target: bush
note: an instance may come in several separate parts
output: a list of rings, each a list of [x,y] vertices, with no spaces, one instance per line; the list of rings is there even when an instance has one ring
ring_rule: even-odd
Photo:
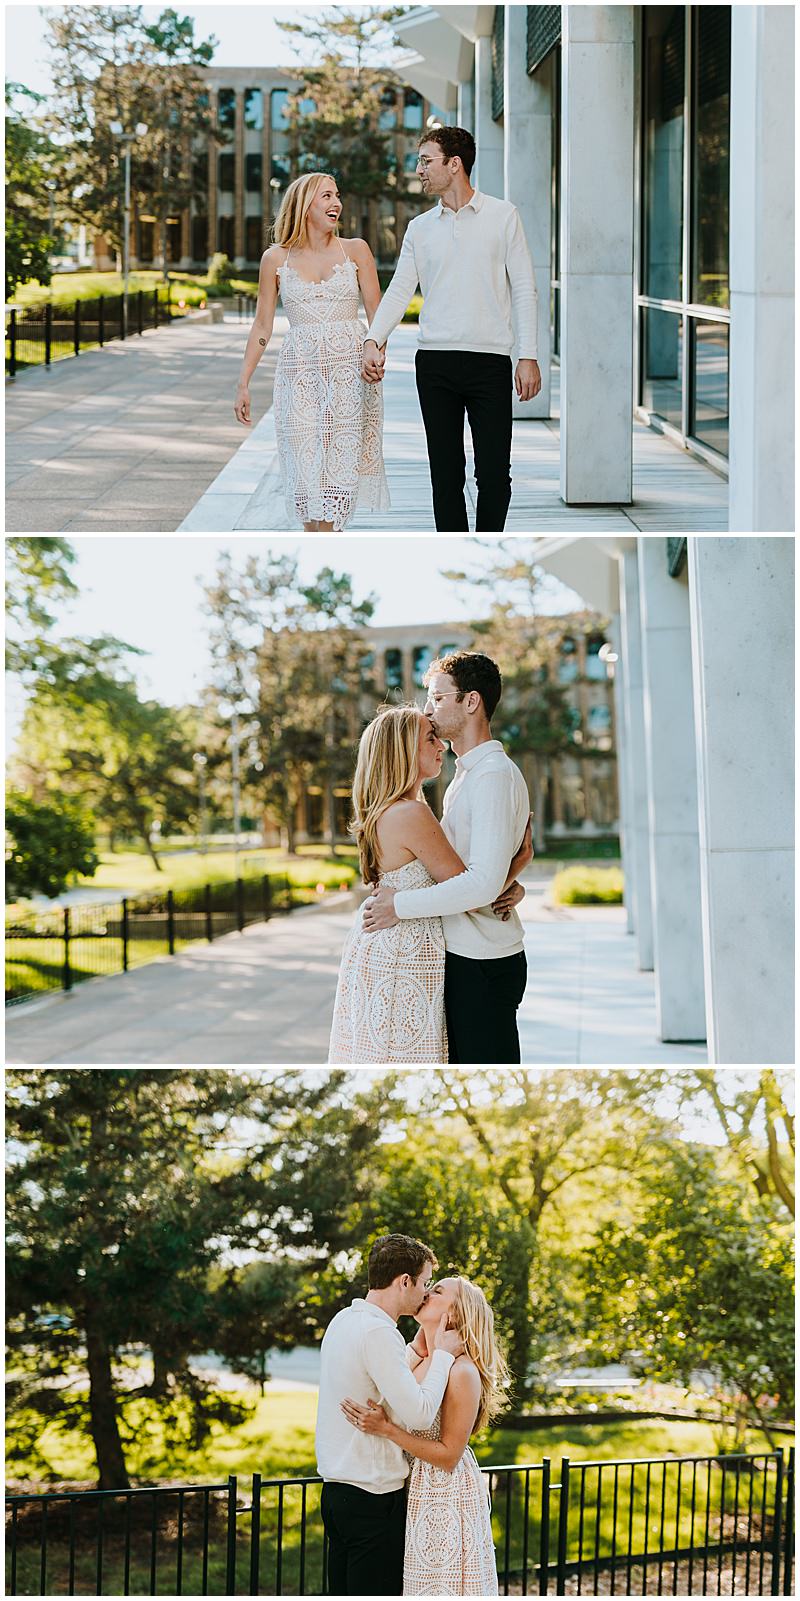
[[[557,904],[572,905],[621,903],[623,899],[624,879],[622,870],[618,868],[601,868],[575,866],[563,870],[556,875],[553,882],[553,899]]]
[[[214,288],[224,285],[229,285],[234,276],[234,268],[228,256],[222,253],[216,253],[212,258],[208,271],[207,280],[209,286]]]
[[[53,898],[63,891],[73,874],[93,875],[99,860],[94,847],[94,825],[78,802],[63,796],[54,796],[45,802],[37,802],[26,792],[10,792],[7,800],[6,825],[8,837],[6,869],[6,897],[11,901],[39,894]]]

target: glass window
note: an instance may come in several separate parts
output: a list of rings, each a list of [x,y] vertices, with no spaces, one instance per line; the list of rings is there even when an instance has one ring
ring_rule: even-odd
[[[219,153],[218,164],[218,183],[220,191],[232,192],[234,188],[234,175],[235,171],[234,160],[234,152],[224,151]]]
[[[642,372],[642,405],[678,428],[682,427],[682,394],[684,367],[683,338],[683,319],[680,313],[651,308],[642,308],[643,367]]]
[[[454,642],[446,642],[441,645],[438,652],[439,658],[444,658],[445,656],[459,653],[463,647]]]
[[[235,91],[231,89],[220,89],[218,93],[218,124],[221,129],[235,129]]]
[[[207,257],[208,237],[208,219],[206,215],[198,214],[192,217],[191,232],[192,261],[205,261]]]
[[[223,215],[218,218],[218,233],[217,250],[233,259],[234,253],[234,217],[230,215]]]
[[[610,708],[606,705],[596,705],[589,708],[586,719],[588,732],[593,739],[610,732],[611,726],[611,715]]]
[[[644,167],[644,292],[658,299],[682,299],[683,165],[684,131],[685,12],[684,6],[643,6],[642,11],[644,23],[645,134]]]
[[[416,148],[411,151],[406,152],[403,163],[405,172],[412,174],[416,173],[418,153]]]
[[[245,158],[245,188],[251,192],[260,192],[262,181],[262,153],[248,153]]]
[[[261,88],[249,88],[244,90],[244,117],[245,127],[261,131],[263,127],[263,97]]]
[[[284,89],[276,89],[271,92],[270,100],[271,108],[271,126],[273,130],[285,131],[287,127],[286,108],[286,103],[288,99],[288,91]]]
[[[559,664],[558,677],[560,684],[566,684],[576,680],[578,673],[577,648],[574,638],[567,636],[561,641],[560,651],[562,656]]]
[[[693,205],[693,299],[698,303],[728,308],[729,302],[729,184],[731,7],[700,5],[693,8],[696,25],[694,180]]]
[[[195,150],[192,156],[192,180],[194,189],[204,194],[207,190],[209,181],[209,159],[208,146]]]
[[[246,259],[251,262],[259,262],[266,245],[261,216],[249,216],[245,219],[246,235]]]
[[[607,676],[605,664],[600,658],[599,653],[605,642],[602,635],[589,637],[586,644],[585,677],[593,681],[605,681]]]
[[[403,689],[403,671],[402,654],[399,649],[388,649],[385,654],[385,681],[386,689]]]
[[[413,680],[415,687],[419,688],[423,687],[423,677],[434,656],[434,652],[429,646],[420,646],[414,648],[412,656],[412,668]]]
[[[271,177],[279,187],[287,187],[290,180],[290,168],[288,159],[281,159],[273,158],[271,164]]]
[[[413,89],[405,88],[404,95],[403,128],[408,131],[422,131],[423,125],[423,97]]]
[[[729,410],[729,325],[698,320],[694,324],[694,372],[693,376],[694,410],[691,432],[699,439],[724,455],[728,453]]]
[[[396,129],[398,120],[397,111],[397,94],[393,88],[386,88],[381,95],[381,108],[378,119],[378,125],[381,130],[387,130]]]

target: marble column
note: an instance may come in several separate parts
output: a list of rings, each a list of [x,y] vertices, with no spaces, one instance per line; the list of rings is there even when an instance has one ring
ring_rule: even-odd
[[[781,532],[794,529],[794,51],[794,7],[781,5],[736,5],[731,8],[730,258],[730,467],[729,526],[732,531]]]
[[[474,77],[470,77],[469,80],[461,81],[458,85],[457,116],[458,126],[475,133],[475,100]]]
[[[566,504],[628,503],[632,500],[633,303],[634,7],[570,5],[562,7],[561,394],[561,495]]]
[[[794,1061],[793,989],[794,971],[793,615],[794,539],[690,537],[689,568],[699,809],[700,860],[709,1061],[716,1064],[788,1064]]]
[[[504,191],[503,158],[503,124],[495,122],[492,116],[492,37],[479,37],[475,43],[475,136],[477,151],[474,183],[482,192],[502,198]]]
[[[634,933],[635,869],[635,854],[633,850],[630,751],[630,742],[627,729],[625,701],[625,663],[622,647],[620,613],[614,613],[607,632],[609,642],[618,659],[614,667],[613,687],[618,800],[620,827],[620,845],[625,884],[625,903],[627,918],[627,932]]]
[[[533,401],[522,403],[514,396],[514,415],[523,418],[550,417],[550,290],[552,100],[550,63],[546,64],[535,77],[527,73],[527,8],[518,4],[505,5],[504,94],[504,195],[518,210],[533,261],[539,297],[538,356],[543,388]],[[527,352],[515,351],[515,358]]]
[[[237,88],[235,98],[234,195],[234,266],[238,269],[245,267],[245,174],[244,151],[244,91]]]
[[[208,138],[208,228],[207,245],[209,262],[217,250],[217,218],[218,198],[219,144],[211,132]],[[216,88],[209,88],[210,128],[216,132],[218,125],[218,93]]]
[[[649,812],[647,779],[639,576],[637,552],[631,550],[621,557],[620,586],[621,653],[624,668],[625,726],[628,764],[629,848],[626,853],[626,874],[629,864],[633,864],[633,882],[627,884],[633,907],[633,922],[638,952],[638,965],[643,970],[652,970],[654,966],[650,864]]]
[[[664,1041],[702,1040],[706,1036],[697,793],[688,576],[670,576],[666,539],[652,536],[638,539],[642,634],[647,784],[649,804],[650,866],[656,1004],[659,1036]]]

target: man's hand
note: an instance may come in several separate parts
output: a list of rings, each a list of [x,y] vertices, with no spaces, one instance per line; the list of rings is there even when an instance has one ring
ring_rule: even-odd
[[[390,928],[399,923],[400,919],[395,915],[394,906],[394,892],[387,886],[381,886],[364,902],[363,917],[363,927],[365,931],[370,933]]]
[[[374,340],[367,339],[364,344],[362,354],[362,366],[361,377],[368,382],[381,382],[384,376],[385,360],[385,349],[380,349]]]
[[[517,365],[515,373],[515,387],[518,398],[522,401],[528,401],[532,399],[540,392],[542,385],[541,373],[537,361],[532,359],[521,359]]]
[[[515,880],[503,890],[501,894],[492,904],[493,913],[504,921],[508,920],[511,911],[525,896],[525,888]]]
[[[441,1318],[434,1337],[433,1346],[434,1351],[441,1349],[451,1354],[454,1358],[463,1354],[465,1348],[461,1336],[454,1330],[447,1327],[448,1315],[446,1311]]]

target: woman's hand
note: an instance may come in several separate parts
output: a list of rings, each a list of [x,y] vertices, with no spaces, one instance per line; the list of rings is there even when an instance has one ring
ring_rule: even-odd
[[[246,384],[240,383],[237,388],[234,410],[237,421],[241,424],[247,426],[251,426],[251,405],[249,388]]]
[[[500,896],[491,904],[494,915],[506,922],[510,916],[511,910],[525,898],[525,891],[522,885],[514,881],[502,891]]]
[[[389,1437],[394,1426],[381,1406],[369,1400],[366,1407],[361,1406],[348,1398],[340,1404],[344,1414],[352,1425],[364,1433]]]

